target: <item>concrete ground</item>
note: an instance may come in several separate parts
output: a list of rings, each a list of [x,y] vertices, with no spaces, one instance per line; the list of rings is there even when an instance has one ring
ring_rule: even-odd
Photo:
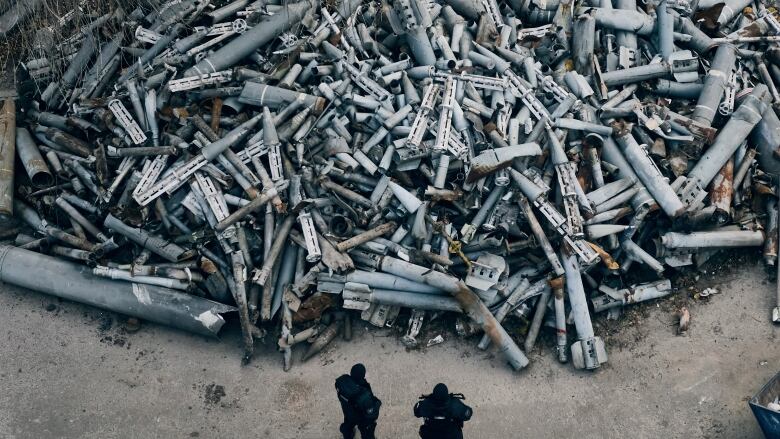
[[[721,273],[703,273],[698,286],[717,286],[721,292],[705,302],[694,302],[684,290],[674,298],[634,308],[618,323],[598,319],[596,330],[607,342],[610,362],[594,373],[575,371],[570,364],[558,364],[550,350],[551,338],[544,337],[541,348],[531,354],[532,363],[524,372],[512,372],[494,355],[477,350],[475,339],[461,340],[446,331],[444,344],[408,353],[391,330],[367,330],[357,324],[353,342],[337,341],[323,353],[286,374],[270,340],[249,366],[240,366],[240,342],[235,322],[225,329],[220,340],[211,340],[150,324],[133,334],[124,332],[119,316],[6,285],[0,286],[0,438],[179,438],[202,437],[337,438],[340,413],[332,381],[358,360],[367,364],[369,381],[384,404],[376,435],[381,438],[414,438],[419,424],[410,411],[417,397],[442,380],[454,391],[464,393],[475,414],[464,430],[468,438],[535,438],[558,437],[599,438],[758,438],[762,436],[747,404],[749,397],[780,369],[779,328],[769,322],[768,314],[774,295],[774,282],[768,282],[759,262]],[[691,314],[691,327],[686,336],[676,336],[674,309],[686,302]]]

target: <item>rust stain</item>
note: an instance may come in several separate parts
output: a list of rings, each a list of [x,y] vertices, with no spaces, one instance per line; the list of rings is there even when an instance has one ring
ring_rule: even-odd
[[[200,268],[202,270],[208,274],[212,274],[217,273],[218,269],[214,262],[204,257],[201,259]]]
[[[598,245],[591,242],[586,241],[600,256],[602,261],[606,267],[610,270],[618,270],[620,267],[618,263],[613,259],[611,255]]]
[[[497,321],[473,291],[460,280],[457,285],[457,290],[451,294],[458,302],[466,315],[483,329],[484,333],[488,335],[493,343],[497,346],[503,346],[503,339],[499,330]]]
[[[713,141],[717,134],[718,130],[714,128],[705,126],[687,118],[680,118],[670,115],[670,120],[674,121],[689,130],[691,134],[709,143]]]
[[[61,131],[48,128],[43,132],[50,140],[64,147],[75,154],[85,158],[89,157],[92,153],[87,143],[75,137]]]
[[[219,134],[221,116],[222,112],[223,102],[221,98],[218,97],[213,99],[212,109],[211,114],[212,119],[211,122],[211,128],[215,133]]]
[[[731,157],[718,173],[712,183],[710,193],[711,202],[721,214],[729,215],[731,203],[733,196],[733,181],[734,161]]]
[[[719,3],[708,9],[700,11],[695,14],[693,19],[694,23],[701,21],[704,26],[705,27],[710,30],[716,30],[719,26],[717,22],[718,17],[720,16],[721,12],[725,5],[725,3]]]
[[[298,311],[293,314],[293,323],[300,323],[314,320],[320,317],[324,311],[333,306],[334,302],[330,295],[326,294],[316,293],[304,301],[301,305]]]
[[[327,103],[326,99],[322,98],[323,97],[318,97],[315,102],[315,103],[312,108],[312,112],[314,115],[318,115],[322,113],[326,107]]]
[[[739,37],[759,37],[764,35],[761,29],[757,22],[754,22],[742,28],[736,32]],[[745,8],[748,9],[750,8]]]
[[[487,176],[501,169],[507,168],[511,165],[511,161],[501,163],[480,165],[478,164],[472,166],[468,175],[467,174],[466,183],[471,183],[476,181],[483,177]]]
[[[441,190],[430,187],[425,194],[425,198],[434,201],[457,201],[463,197],[463,192],[457,189],[453,190]]]
[[[778,236],[777,228],[773,230],[768,232],[764,250],[764,257],[773,259],[777,257],[778,249]]]
[[[555,296],[555,297],[559,297],[558,294],[560,294],[561,299],[562,297],[562,290],[564,286],[564,276],[559,276],[549,280],[548,283],[553,291]],[[557,292],[560,290],[560,293]]]

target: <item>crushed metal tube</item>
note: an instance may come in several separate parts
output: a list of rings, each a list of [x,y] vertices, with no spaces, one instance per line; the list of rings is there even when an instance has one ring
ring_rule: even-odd
[[[36,50],[16,68],[17,90],[0,91],[0,281],[200,334],[216,335],[230,314],[241,326],[244,361],[251,361],[256,341],[275,336],[287,371],[297,350],[306,361],[342,334],[349,339],[355,317],[379,327],[401,326],[402,343],[415,349],[424,326],[437,319],[463,335],[480,333],[479,349],[495,349],[516,371],[527,366],[540,334],[552,335],[557,359],[591,371],[608,361],[608,348],[592,319],[595,312],[618,316],[621,308],[675,293],[671,272],[700,263],[723,249],[758,247],[768,265],[777,267],[780,181],[780,64],[778,11],[768,3],[671,1],[586,1],[494,0],[306,1],[144,0],[91,19],[85,27],[59,21],[62,40],[36,39]],[[12,7],[0,16],[0,34],[9,33],[30,9]],[[780,324],[780,287],[771,319]]]

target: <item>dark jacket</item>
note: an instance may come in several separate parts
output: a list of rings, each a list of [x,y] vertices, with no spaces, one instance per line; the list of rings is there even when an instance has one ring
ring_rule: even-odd
[[[357,424],[365,421],[361,412],[356,408],[354,399],[359,390],[358,388],[366,389],[373,395],[370,384],[364,379],[358,380],[347,374],[339,377],[336,381],[336,387],[337,393],[345,418],[352,421]]]
[[[419,418],[424,418],[425,422],[420,431],[422,437],[438,437],[442,438],[461,437],[461,431],[465,422],[471,418],[472,413],[472,409],[462,402],[460,398],[455,397],[451,394],[445,401],[437,401],[429,396],[422,399],[414,406],[414,415]]]

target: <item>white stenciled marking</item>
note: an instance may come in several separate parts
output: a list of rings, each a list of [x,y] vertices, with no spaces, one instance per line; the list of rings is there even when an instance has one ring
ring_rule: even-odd
[[[222,318],[217,314],[210,310],[202,313],[196,317],[196,320],[200,321],[206,328],[211,329],[218,325]]]
[[[140,303],[146,305],[150,305],[152,302],[151,298],[147,289],[143,284],[132,283],[132,291],[135,296]]]

